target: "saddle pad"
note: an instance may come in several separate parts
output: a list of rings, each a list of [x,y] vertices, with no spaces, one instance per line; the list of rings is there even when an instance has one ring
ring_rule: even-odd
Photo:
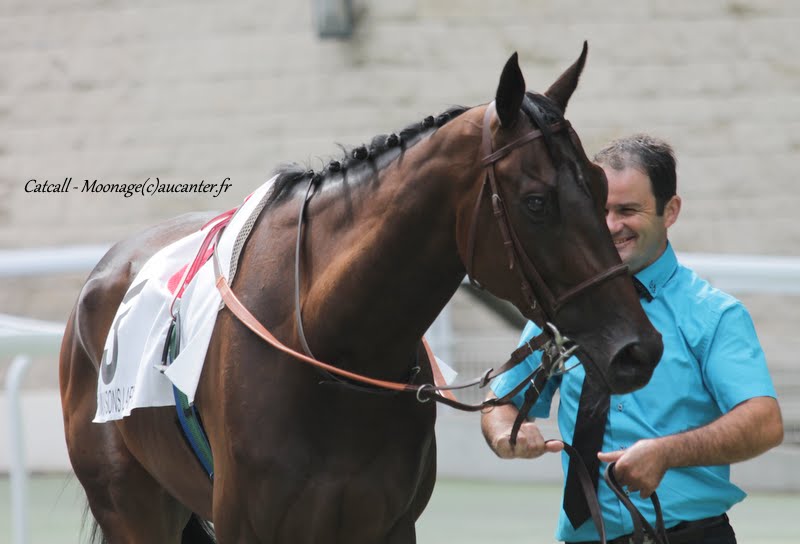
[[[209,231],[218,221],[212,221],[202,229],[161,249],[146,262],[133,281],[117,311],[106,340],[98,378],[96,423],[117,420],[129,415],[134,408],[175,405],[173,385],[186,395],[189,402],[193,402],[211,336],[221,304],[221,298],[216,287],[212,260],[207,260],[184,290],[180,300],[175,302],[174,311],[179,312],[181,352],[164,372],[160,369],[167,333],[172,321],[170,309],[175,298],[174,292],[179,286],[174,279],[194,260]],[[225,277],[229,279],[229,268],[237,236],[254,209],[271,188],[274,177],[253,193],[237,211],[219,238],[216,249]]]

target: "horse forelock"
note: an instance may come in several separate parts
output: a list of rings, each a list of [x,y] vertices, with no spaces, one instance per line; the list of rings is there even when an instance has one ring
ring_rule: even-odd
[[[404,128],[397,133],[375,135],[370,142],[371,143],[349,148],[342,145],[343,155],[339,160],[331,160],[322,170],[316,171],[298,163],[287,163],[280,165],[272,174],[277,175],[271,195],[266,205],[268,208],[285,200],[293,193],[293,189],[303,182],[308,182],[313,176],[317,176],[315,183],[324,184],[326,180],[346,174],[350,182],[356,183],[373,176],[394,161],[389,161],[378,166],[378,160],[389,152],[399,149],[401,154],[421,140],[423,136],[428,135],[470,109],[462,106],[454,106],[436,116],[429,116]]]
[[[563,111],[550,99],[546,96],[538,93],[527,91],[525,95],[522,105],[523,112],[528,116],[531,121],[536,124],[538,128],[542,128],[539,123],[554,124],[564,120]]]
[[[547,97],[538,93],[527,92],[522,104],[522,109],[534,126],[541,130],[545,144],[553,164],[557,168],[564,159],[557,151],[553,133],[550,126],[565,120],[562,110],[551,100]],[[577,165],[572,161],[568,161],[568,165],[572,171],[579,188],[592,198],[593,193]],[[576,159],[584,155],[574,149]],[[571,138],[567,138],[570,146],[576,147]]]
[[[522,109],[532,124],[542,132],[548,151],[555,163],[553,136],[550,126],[560,122],[564,120],[563,112],[549,99],[546,96],[531,92],[527,92],[522,103]]]

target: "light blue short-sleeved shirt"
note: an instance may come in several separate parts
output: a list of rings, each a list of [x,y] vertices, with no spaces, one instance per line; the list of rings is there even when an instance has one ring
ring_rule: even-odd
[[[655,298],[642,302],[645,313],[663,338],[664,352],[650,382],[643,388],[632,393],[612,396],[602,451],[612,451],[629,447],[641,439],[675,434],[706,425],[747,399],[762,396],[777,397],[751,317],[740,301],[717,289],[678,262],[670,244],[659,259],[636,276]],[[673,468],[668,470],[657,490],[667,528],[678,523],[719,515],[744,498],[746,493],[730,482],[730,465]],[[541,418],[548,417],[554,394],[559,389],[558,423],[563,440],[571,444],[585,372],[580,365],[572,371],[549,381],[528,416]],[[602,507],[608,540],[631,532],[633,528],[631,517],[600,477],[598,495]],[[508,392],[539,365],[538,352],[493,382],[492,389],[499,397]],[[591,541],[599,537],[590,519],[575,531],[562,509],[555,538],[564,541]],[[633,492],[630,497],[649,521],[654,522],[655,515],[650,501]],[[539,328],[530,322],[522,333],[522,343],[539,333]],[[568,456],[562,452],[562,466],[565,475],[568,467]],[[513,398],[517,408],[521,406],[524,392]]]

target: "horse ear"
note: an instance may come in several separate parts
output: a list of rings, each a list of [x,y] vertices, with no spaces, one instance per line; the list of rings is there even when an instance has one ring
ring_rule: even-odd
[[[515,51],[506,63],[502,72],[496,94],[495,102],[496,108],[501,125],[505,128],[511,128],[516,123],[525,92],[525,82],[518,63],[518,55]]]
[[[566,109],[566,106],[578,83],[579,78],[584,67],[585,62],[588,50],[588,43],[584,41],[582,52],[577,61],[571,65],[545,93],[545,95],[557,104],[561,109],[563,113]]]

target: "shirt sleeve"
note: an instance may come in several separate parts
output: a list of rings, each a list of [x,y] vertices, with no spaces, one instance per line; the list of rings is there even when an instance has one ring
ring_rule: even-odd
[[[492,383],[490,387],[497,397],[501,397],[512,390],[524,380],[541,364],[541,352],[536,351],[513,368],[497,377]],[[529,412],[528,417],[534,417],[545,418],[549,417],[550,409],[554,395],[561,380],[551,378],[543,389],[537,401]],[[523,331],[519,344],[520,347],[542,331],[534,323],[529,322]],[[512,399],[513,404],[520,410],[524,400],[524,393],[531,386],[528,385],[515,395]]]
[[[764,353],[757,336],[751,316],[742,303],[737,301],[723,309],[709,342],[702,369],[704,382],[721,410],[725,414],[740,403],[751,398],[762,396],[777,397],[768,369]]]

